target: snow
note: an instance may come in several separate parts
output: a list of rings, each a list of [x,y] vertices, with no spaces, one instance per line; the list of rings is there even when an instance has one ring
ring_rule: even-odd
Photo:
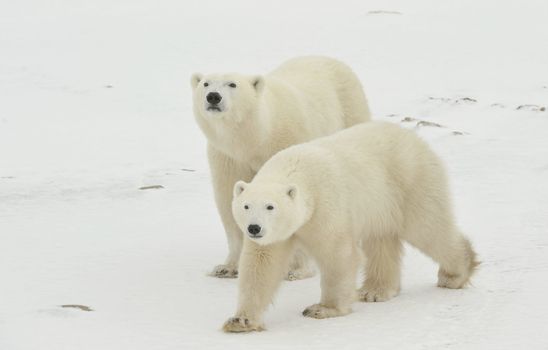
[[[548,3],[544,1],[346,1],[273,1],[265,3],[246,0],[219,2],[134,0],[89,2],[62,0],[51,2],[25,0],[0,3],[0,324],[0,350],[41,349],[287,349],[292,348],[359,349],[473,349],[548,348],[548,304],[545,297],[548,273],[548,112],[539,108],[548,106]],[[208,278],[207,272],[226,257],[225,237],[213,203],[203,137],[192,116],[189,78],[192,72],[234,71],[264,73],[288,58],[306,53],[334,56],[350,64],[363,81],[375,119],[389,120],[417,130],[447,162],[459,225],[470,236],[483,263],[470,288],[462,290],[436,289],[436,264],[411,248],[406,249],[402,294],[387,303],[355,304],[353,313],[344,318],[321,320],[303,318],[299,312],[319,299],[319,278],[284,283],[266,317],[267,332],[248,334],[222,334],[220,327],[236,308],[237,281]],[[93,311],[59,307],[66,304],[88,305]],[[421,120],[443,126],[415,126]],[[138,189],[159,184],[162,189]]]

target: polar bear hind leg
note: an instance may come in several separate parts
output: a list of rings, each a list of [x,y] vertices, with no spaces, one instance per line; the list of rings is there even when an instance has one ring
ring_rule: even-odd
[[[436,225],[435,220],[428,219],[425,215],[424,219],[425,223],[414,228],[407,230],[405,239],[412,245],[434,260],[439,263],[438,280],[437,286],[445,288],[458,289],[466,286],[479,263],[469,240],[452,224],[447,226],[443,225]]]
[[[479,262],[469,240],[467,239],[461,234],[461,242],[458,248],[459,254],[459,258],[457,258],[457,264],[460,264],[459,268],[454,268],[453,271],[457,271],[457,274],[453,273],[451,267],[444,267],[441,263],[438,273],[438,287],[456,289],[462,288],[468,284],[471,277],[479,264]]]
[[[441,162],[429,151],[424,150],[420,153],[424,168],[416,176],[417,180],[407,194],[407,203],[404,214],[406,220],[400,237],[439,263],[438,283],[439,287],[458,289],[466,286],[479,263],[476,259],[476,255],[470,243],[455,224],[449,193],[447,189],[447,183]]]

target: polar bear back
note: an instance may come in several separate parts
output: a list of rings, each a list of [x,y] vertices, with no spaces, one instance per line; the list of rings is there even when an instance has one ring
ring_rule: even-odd
[[[399,231],[405,224],[405,220],[411,210],[418,208],[427,208],[432,204],[438,206],[449,206],[446,177],[442,162],[430,149],[428,145],[412,132],[390,123],[378,122],[370,122],[349,128],[332,135],[303,144],[291,147],[275,155],[259,172],[253,182],[264,182],[293,183],[303,188],[313,199],[316,219],[312,220],[312,231],[320,230],[324,227],[338,227],[353,232],[371,233],[383,231]]]
[[[351,68],[342,62],[331,58],[319,56],[305,56],[288,60],[270,73],[266,77],[274,82],[283,82],[284,87],[288,87],[297,96],[300,101],[305,103],[306,116],[310,116],[317,123],[326,122],[318,120],[318,116],[325,116],[325,119],[342,123],[337,129],[345,128],[370,120],[370,113],[362,85]]]

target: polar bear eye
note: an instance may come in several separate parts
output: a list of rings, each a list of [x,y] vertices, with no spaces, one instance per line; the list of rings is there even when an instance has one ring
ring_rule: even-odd
[[[210,86],[209,85],[206,81],[204,84],[204,87]]]
[[[275,208],[271,205],[269,205],[265,208],[268,210],[272,210]]]
[[[249,206],[248,205],[244,205],[244,209],[247,210],[249,209]]]
[[[229,87],[234,88],[236,88],[237,85],[235,83],[231,83],[230,82]]]

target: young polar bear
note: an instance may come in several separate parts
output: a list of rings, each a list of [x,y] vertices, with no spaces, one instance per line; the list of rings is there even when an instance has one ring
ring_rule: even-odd
[[[294,146],[278,153],[268,161],[249,185],[241,181],[234,186],[233,214],[240,228],[247,233],[240,264],[239,299],[236,315],[225,323],[223,329],[228,332],[244,332],[263,329],[262,316],[276,291],[295,245],[300,245],[315,258],[321,272],[321,301],[303,310],[303,316],[318,318],[334,317],[348,314],[356,297],[355,282],[362,249],[366,257],[364,282],[357,294],[361,301],[385,301],[397,295],[400,289],[400,261],[403,239],[416,247],[440,264],[438,275],[438,287],[461,288],[466,285],[477,264],[476,256],[469,242],[454,224],[445,172],[441,161],[426,144],[412,132],[390,123],[372,122],[356,126],[308,143]]]
[[[211,171],[215,198],[228,241],[229,253],[224,264],[215,267],[211,275],[219,277],[236,277],[243,239],[243,235],[234,220],[231,212],[232,190],[237,180],[250,181],[262,165],[273,155],[284,148],[320,137],[368,120],[370,114],[361,84],[350,68],[339,61],[322,57],[300,57],[288,61],[266,76],[248,76],[237,74],[192,75],[191,82],[193,91],[194,113],[198,124],[208,140],[208,158]],[[308,277],[314,272],[309,269],[303,254],[298,254],[292,264],[287,279],[296,279]]]

